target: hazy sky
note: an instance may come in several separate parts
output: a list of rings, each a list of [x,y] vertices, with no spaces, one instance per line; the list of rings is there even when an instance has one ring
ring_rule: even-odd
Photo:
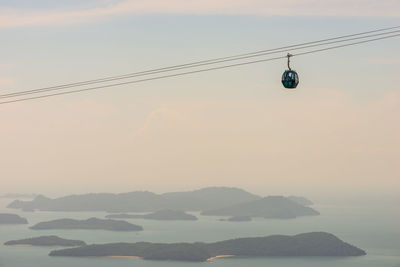
[[[117,192],[139,190],[165,191],[197,188],[212,185],[238,186],[260,194],[334,194],[341,191],[350,194],[374,192],[393,194],[400,192],[400,75],[399,38],[292,59],[293,65],[300,75],[299,90],[285,91],[280,84],[280,76],[286,65],[284,60],[201,74],[109,89],[93,92],[0,106],[0,166],[1,192],[40,192],[51,195],[95,191]],[[300,0],[263,1],[259,0],[215,1],[73,0],[7,0],[0,3],[0,93],[31,89],[62,83],[128,73],[145,69],[275,47],[380,28],[400,25],[400,2],[363,0],[334,1]]]

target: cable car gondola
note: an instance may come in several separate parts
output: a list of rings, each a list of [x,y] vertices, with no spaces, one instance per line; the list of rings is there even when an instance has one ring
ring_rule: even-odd
[[[290,57],[294,55],[291,54],[289,53],[287,54],[288,62],[288,70],[285,71],[282,76],[282,83],[285,88],[290,89],[295,89],[297,86],[299,82],[299,78],[297,72],[291,69],[290,66]]]

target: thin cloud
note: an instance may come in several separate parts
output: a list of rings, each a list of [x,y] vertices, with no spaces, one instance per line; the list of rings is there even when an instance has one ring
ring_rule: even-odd
[[[379,64],[389,65],[396,64],[400,64],[400,58],[369,58],[366,60],[370,63]]]
[[[159,125],[161,121],[163,125],[164,124],[173,121],[182,120],[182,116],[177,112],[173,110],[165,108],[158,108],[150,112],[150,113],[147,117],[143,126],[134,133],[134,137],[143,136],[155,123]]]
[[[94,8],[72,10],[74,11],[46,10],[38,11],[22,9],[0,8],[0,27],[12,27],[65,24],[91,22],[115,16],[145,14],[236,14],[259,15],[306,16],[358,16],[398,17],[400,14],[400,2],[396,0],[377,1],[375,0],[327,0],[323,1],[313,0],[283,0],[279,1],[273,0],[239,0],[235,1],[229,0],[208,0],[196,1],[174,0],[125,0],[120,2],[107,1],[103,1],[102,5]]]
[[[5,77],[0,77],[0,86],[10,86],[15,84],[15,80],[13,78]]]

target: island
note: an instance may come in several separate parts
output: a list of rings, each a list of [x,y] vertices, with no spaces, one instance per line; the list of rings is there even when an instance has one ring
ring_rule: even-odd
[[[121,214],[115,214],[107,215],[106,218],[113,218],[123,219],[138,218],[142,219],[161,220],[195,220],[199,219],[196,216],[188,214],[183,211],[171,210],[167,209],[169,210],[162,210],[148,214],[141,215]]]
[[[86,245],[85,241],[64,239],[57,236],[42,236],[38,237],[30,238],[26,239],[16,240],[9,241],[4,243],[4,245],[9,246],[17,245],[32,246],[60,246],[69,247],[80,246],[84,246]]]
[[[105,220],[96,218],[90,218],[86,220],[65,219],[61,219],[50,221],[45,222],[41,222],[29,228],[35,230],[70,229],[98,230],[119,231],[140,231],[144,229],[141,226],[129,223],[129,222],[117,220],[113,220],[109,219]]]
[[[103,193],[75,195],[70,195],[53,199],[40,195],[31,201],[15,200],[6,207],[28,211],[51,211],[66,212],[89,211],[103,211],[114,214],[109,218],[133,218],[156,219],[172,220],[178,218],[189,219],[189,215],[173,213],[173,211],[180,211],[181,213],[190,211],[197,212],[202,212],[202,215],[215,216],[226,216],[230,217],[237,216],[260,217],[282,219],[290,219],[302,216],[320,215],[317,211],[308,206],[313,203],[304,197],[292,196],[287,197],[277,196],[262,197],[251,193],[239,188],[225,187],[208,187],[193,191],[173,192],[158,194],[146,191],[137,191],[119,194]],[[132,215],[128,213],[149,213],[142,216]],[[191,216],[190,220],[195,220]]]
[[[50,251],[50,256],[89,257],[137,257],[146,260],[187,261],[202,262],[225,255],[229,255],[233,257],[272,257],[276,256],[285,257],[306,257],[317,256],[338,257],[359,256],[366,255],[366,252],[341,240],[332,234],[323,232],[312,232],[293,236],[277,235],[264,237],[242,238],[234,239],[212,243],[151,243],[147,242],[129,243],[116,243],[84,246],[75,248]]]
[[[103,211],[112,213],[145,212],[154,212],[167,209],[187,211],[199,211],[220,208],[230,205],[260,199],[261,197],[238,188],[222,187],[209,187],[193,191],[175,192],[170,192],[161,194],[145,191],[137,191],[117,194],[105,193],[96,193],[77,195],[70,195],[53,199],[42,195],[35,196],[36,198],[30,201],[16,200],[10,203],[7,207],[10,208],[30,211],[31,210],[72,212],[73,211]]]
[[[0,213],[0,224],[28,224],[28,223],[27,219],[23,218],[18,215],[14,214],[2,213]]]
[[[314,204],[313,202],[308,199],[304,197],[298,196],[288,196],[288,200],[289,199],[295,202],[304,206],[310,206]]]
[[[286,197],[280,196],[270,196],[261,199],[229,206],[223,208],[205,211],[202,212],[202,215],[215,216],[240,216],[257,217],[261,217],[269,219],[290,219],[295,218],[301,216],[312,216],[319,215],[319,212],[309,207],[304,206],[293,201]]]
[[[251,217],[247,216],[234,216],[232,217],[231,217],[227,219],[220,219],[220,221],[237,222],[244,222],[251,221],[252,219]]]

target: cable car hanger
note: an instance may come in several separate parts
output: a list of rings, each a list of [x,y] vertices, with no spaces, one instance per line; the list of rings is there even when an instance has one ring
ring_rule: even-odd
[[[293,55],[289,53],[287,55],[288,61],[287,66],[288,64],[288,69],[291,70],[290,65],[290,57],[294,56]]]

